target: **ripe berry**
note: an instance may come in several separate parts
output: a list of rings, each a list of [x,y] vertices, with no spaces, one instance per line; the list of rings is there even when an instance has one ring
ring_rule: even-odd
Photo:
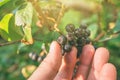
[[[36,54],[32,52],[30,54],[29,52],[29,57],[33,60],[37,60],[39,56]]]
[[[70,45],[75,46],[77,45],[75,40],[70,40],[72,41],[68,41]]]
[[[85,30],[86,36],[90,36],[90,30],[87,29]]]
[[[89,44],[91,41],[89,38],[86,38],[86,44]]]
[[[38,57],[37,61],[40,62],[43,60],[42,57]]]
[[[80,25],[80,28],[85,29],[87,28],[87,25],[83,23]]]
[[[82,36],[82,30],[78,28],[79,29],[75,29],[74,33],[77,38],[78,36],[78,38]]]
[[[72,45],[71,45],[67,43],[68,44],[65,44],[64,48],[65,52],[70,52],[72,48]]]
[[[67,36],[68,41],[71,41],[75,39],[75,37],[73,33],[67,33],[66,38]]]
[[[63,45],[67,42],[67,38],[63,35],[62,34],[59,38],[58,36],[57,42],[62,45]]]
[[[72,24],[68,24],[65,28],[67,32],[73,32],[75,28],[76,27]]]

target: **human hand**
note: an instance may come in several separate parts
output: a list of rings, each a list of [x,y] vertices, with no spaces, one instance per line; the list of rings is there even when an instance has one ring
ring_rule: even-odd
[[[62,57],[61,53],[61,49],[59,44],[58,43],[54,41],[55,42],[52,42],[49,53],[47,56],[39,66],[30,77],[28,80],[116,80],[116,69],[113,64],[109,63],[108,64],[109,55],[109,51],[107,49],[100,47],[102,48],[99,48],[95,51],[94,47],[91,45],[87,45],[83,47],[82,53],[80,57],[79,58],[80,64],[74,77],[73,74],[73,73],[76,62],[77,49],[74,46],[71,51],[72,52],[70,52],[66,54]]]

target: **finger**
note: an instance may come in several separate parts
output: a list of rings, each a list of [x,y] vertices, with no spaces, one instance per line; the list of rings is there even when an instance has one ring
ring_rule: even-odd
[[[99,74],[104,64],[108,62],[109,56],[109,51],[107,49],[103,48],[98,48],[95,53],[94,58],[92,63],[92,67],[89,74],[88,79],[89,80],[96,80],[99,76]]]
[[[71,80],[74,68],[76,62],[76,58],[77,50],[75,47],[73,47],[71,52],[70,53],[66,53],[64,57],[63,56],[62,64],[58,73],[54,80],[64,80],[62,79],[67,80]]]
[[[54,80],[52,79],[56,76],[57,72],[58,71],[61,64],[62,58],[60,45],[58,43],[54,41],[55,42],[51,42],[53,43],[51,44],[49,53],[45,59],[43,61],[32,75],[28,80]]]
[[[75,78],[75,80],[86,80],[89,70],[89,68],[91,64],[92,59],[95,51],[94,47],[91,45],[87,45],[83,47],[83,49],[82,53],[80,57],[80,64],[77,71]]]
[[[117,72],[116,74],[116,69],[114,65],[109,63],[107,63],[102,67],[102,71],[101,69],[99,80],[117,80],[116,78]]]

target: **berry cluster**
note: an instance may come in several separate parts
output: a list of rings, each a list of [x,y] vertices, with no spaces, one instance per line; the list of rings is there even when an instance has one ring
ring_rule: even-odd
[[[78,58],[80,54],[84,45],[87,44],[91,43],[90,42],[89,35],[90,37],[90,30],[87,29],[87,25],[83,24],[80,25],[79,28],[74,28],[76,27],[72,24],[68,24],[65,28],[67,32],[67,34],[66,35],[62,35],[58,37],[57,42],[61,45],[62,49],[62,54],[63,56],[65,52],[70,52],[72,48],[72,46],[75,46],[77,49],[78,51],[77,56]]]
[[[30,58],[34,61],[41,62],[44,58],[44,56],[40,56],[37,54],[33,52],[30,52],[29,54],[29,58]]]

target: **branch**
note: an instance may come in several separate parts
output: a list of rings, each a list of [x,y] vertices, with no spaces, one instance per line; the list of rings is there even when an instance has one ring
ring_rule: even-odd
[[[4,43],[0,43],[0,47],[13,44],[21,42],[20,41],[19,39],[18,41],[8,42]]]
[[[61,32],[59,32],[61,31],[57,28],[59,23],[60,23],[61,19],[64,14],[65,8],[65,7],[62,3],[61,8],[61,9],[57,18],[57,20],[54,25],[54,29],[61,34],[63,33]]]

